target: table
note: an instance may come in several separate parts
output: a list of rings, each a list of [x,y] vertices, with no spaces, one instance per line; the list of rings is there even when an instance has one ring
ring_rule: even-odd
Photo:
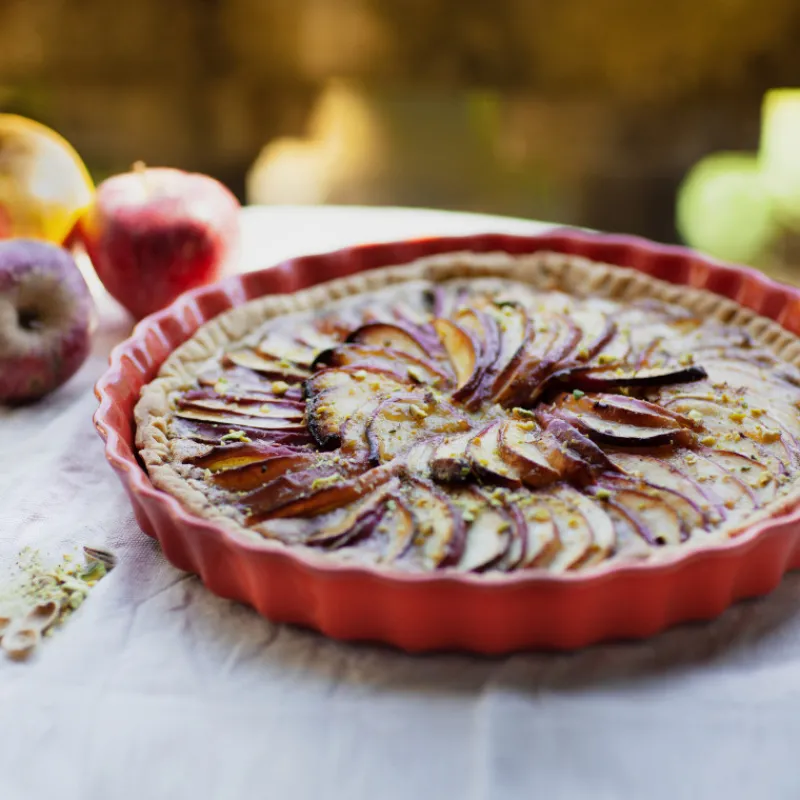
[[[560,798],[759,798],[800,798],[800,575],[789,576],[768,599],[739,604],[713,624],[682,627],[646,642],[594,647],[574,654],[523,654],[497,660],[457,655],[410,656],[382,647],[333,643],[314,633],[268,623],[247,608],[212,596],[196,579],[169,566],[155,542],[138,529],[122,489],[106,462],[90,418],[96,406],[91,387],[103,370],[110,347],[128,333],[130,321],[92,280],[101,316],[92,355],[75,379],[35,407],[0,411],[0,568],[9,568],[21,546],[29,544],[58,556],[79,542],[111,546],[120,556],[120,566],[97,585],[80,611],[28,663],[0,662],[0,800],[162,800],[237,800],[241,798],[350,800]],[[252,208],[243,212],[244,249],[240,268],[252,269],[291,255],[410,235],[538,231],[543,225],[518,220],[407,209],[322,208]]]

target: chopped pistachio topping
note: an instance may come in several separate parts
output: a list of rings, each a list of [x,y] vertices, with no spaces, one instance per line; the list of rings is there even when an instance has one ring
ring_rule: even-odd
[[[237,441],[245,443],[248,443],[252,441],[243,431],[230,429],[228,433],[222,436],[220,440],[221,443]]]

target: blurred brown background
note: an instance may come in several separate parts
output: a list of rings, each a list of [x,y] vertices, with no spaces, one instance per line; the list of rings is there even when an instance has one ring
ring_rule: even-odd
[[[792,0],[273,0],[0,0],[0,110],[26,114],[54,127],[73,142],[98,180],[138,159],[211,173],[226,182],[241,198],[261,201],[404,204],[509,213],[675,240],[675,190],[688,169],[707,152],[757,149],[762,94],[772,86],[800,85],[800,4]],[[261,152],[260,172],[246,176]]]

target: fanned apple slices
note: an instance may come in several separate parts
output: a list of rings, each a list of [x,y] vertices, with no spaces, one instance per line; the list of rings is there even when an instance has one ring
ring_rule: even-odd
[[[733,534],[754,513],[789,492],[800,468],[800,371],[754,343],[748,333],[650,299],[626,304],[599,297],[575,297],[498,279],[462,279],[364,295],[352,302],[331,304],[323,313],[279,317],[231,347],[203,369],[194,384],[174,393],[167,429],[188,481],[247,528],[264,536],[354,561],[391,565],[398,569],[503,572],[535,568],[558,572],[590,569],[614,559],[635,559]]]

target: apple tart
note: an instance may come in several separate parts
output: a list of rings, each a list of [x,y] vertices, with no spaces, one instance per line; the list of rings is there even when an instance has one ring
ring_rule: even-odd
[[[137,446],[154,484],[178,498],[186,507],[236,533],[326,553],[329,557],[408,570],[450,570],[492,573],[538,568],[554,572],[595,569],[618,560],[656,558],[679,549],[710,546],[796,501],[800,460],[800,343],[779,325],[713,293],[662,282],[637,272],[551,252],[524,256],[465,253],[431,257],[407,265],[370,271],[296,293],[257,299],[213,319],[169,357],[136,406]]]

